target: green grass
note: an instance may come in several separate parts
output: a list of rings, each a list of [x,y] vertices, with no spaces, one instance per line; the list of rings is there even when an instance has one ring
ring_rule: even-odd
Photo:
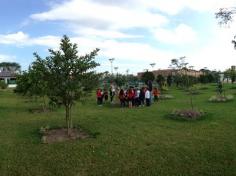
[[[225,103],[212,103],[208,102],[209,97],[215,94],[215,86],[209,84],[209,89],[205,90],[200,90],[201,94],[194,96],[194,101],[195,107],[207,111],[208,115],[202,120],[196,121],[182,121],[174,120],[164,117],[174,109],[179,108],[186,108],[190,107],[188,97],[184,91],[178,90],[171,90],[167,92],[176,98],[169,100],[165,100],[153,105],[149,108],[123,109],[108,105],[101,107],[96,106],[96,102],[92,99],[84,105],[78,104],[73,108],[73,115],[74,123],[91,132],[99,134],[96,138],[91,138],[79,141],[53,144],[40,144],[39,127],[49,125],[53,127],[63,126],[65,124],[63,108],[51,113],[34,114],[29,112],[29,108],[37,107],[37,104],[26,102],[26,99],[16,95],[10,91],[0,91],[0,176],[73,176],[96,175],[106,176],[111,175],[122,175],[135,176],[142,175],[147,176],[154,175],[169,176],[167,175],[182,176],[202,175],[207,176],[223,175],[232,176],[236,174],[236,101]],[[227,94],[236,92],[231,85],[227,85]]]

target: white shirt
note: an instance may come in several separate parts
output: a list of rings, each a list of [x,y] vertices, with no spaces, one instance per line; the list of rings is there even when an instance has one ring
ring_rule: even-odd
[[[145,98],[148,99],[152,98],[151,97],[150,91],[148,90],[146,90],[145,94]]]

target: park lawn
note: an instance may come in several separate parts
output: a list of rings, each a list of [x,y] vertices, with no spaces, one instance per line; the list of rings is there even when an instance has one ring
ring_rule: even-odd
[[[41,144],[39,130],[40,126],[60,127],[65,124],[63,109],[59,109],[54,112],[37,114],[29,113],[29,108],[37,107],[37,103],[27,102],[27,99],[16,95],[10,90],[4,91],[0,90],[0,176],[73,176],[96,175],[106,176],[109,175],[125,175],[132,176],[145,175],[149,176],[156,175],[166,176],[170,175],[179,176],[190,176],[194,175],[198,176],[202,175],[207,176],[217,175],[222,176],[232,176],[236,174],[236,100],[228,103],[212,103],[208,102],[208,98],[215,93],[215,85],[208,85],[209,89],[205,90],[201,90],[201,94],[194,97],[194,105],[208,113],[204,119],[197,121],[185,121],[173,120],[165,116],[175,108],[190,108],[188,97],[184,91],[172,89],[168,92],[176,97],[171,100],[164,100],[153,105],[149,108],[122,109],[118,107],[107,105],[102,107],[98,107],[94,98],[92,98],[85,104],[77,104],[73,110],[73,115],[74,125],[78,125],[96,135],[96,138],[92,138],[70,142],[51,144]],[[227,85],[226,94],[236,92],[231,85]]]

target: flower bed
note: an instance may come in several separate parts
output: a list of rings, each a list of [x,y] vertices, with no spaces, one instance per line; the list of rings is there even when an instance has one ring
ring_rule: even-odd
[[[200,110],[184,109],[180,109],[182,110],[174,110],[171,114],[171,118],[175,119],[190,120],[196,120],[202,118],[206,113],[204,111]]]

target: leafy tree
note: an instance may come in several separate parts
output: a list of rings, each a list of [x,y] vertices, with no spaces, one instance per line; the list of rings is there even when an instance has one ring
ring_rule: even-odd
[[[125,85],[126,83],[126,76],[121,74],[117,74],[115,78],[114,77],[114,81],[118,87],[121,87]]]
[[[165,77],[162,75],[158,75],[156,79],[156,80],[160,87],[161,90],[165,82]]]
[[[155,79],[155,77],[153,73],[151,72],[146,71],[145,74],[144,72],[141,78],[141,80],[147,84],[148,84],[149,81],[152,81],[152,83]]]
[[[227,83],[229,79],[231,79],[231,83],[234,83],[236,79],[236,71],[235,70],[230,68],[231,69],[227,69],[224,73],[224,78],[228,79],[227,80]]]
[[[172,85],[173,80],[173,76],[172,75],[168,75],[167,78],[167,83],[169,87]]]
[[[82,101],[84,97],[88,95],[95,86],[97,86],[100,75],[96,74],[94,70],[99,64],[95,62],[95,57],[100,49],[96,49],[89,54],[87,54],[84,56],[79,56],[77,50],[78,48],[76,44],[71,43],[69,38],[67,36],[63,36],[60,45],[60,49],[57,51],[50,49],[49,50],[50,55],[45,59],[41,59],[39,55],[35,53],[36,61],[32,63],[31,67],[29,68],[28,72],[23,72],[23,74],[17,78],[17,83],[18,85],[16,91],[24,94],[28,94],[42,96],[44,97],[46,94],[50,99],[50,100],[58,104],[62,104],[65,108],[65,116],[69,136],[70,130],[73,126],[71,114],[71,109],[74,104],[78,101]]]
[[[64,105],[65,109],[65,116],[67,125],[68,133],[69,135],[70,130],[73,126],[71,115],[71,109],[73,105],[77,101],[82,100],[83,97],[96,86],[98,76],[93,69],[97,67],[99,64],[95,62],[95,57],[100,49],[96,49],[89,54],[87,54],[84,56],[78,56],[78,48],[76,44],[71,43],[69,38],[66,36],[64,36],[61,41],[60,46],[60,50],[56,51],[49,49],[50,56],[46,57],[45,65],[47,69],[47,80],[48,95],[58,102],[60,102]]]
[[[29,68],[27,72],[26,71],[21,74],[22,75],[17,76],[17,86],[15,92],[24,95],[28,95],[29,97],[33,97],[37,99],[39,97],[43,98],[43,103],[42,108],[45,112],[46,108],[46,98],[48,90],[47,83],[47,69],[45,65],[45,60],[41,59],[35,52],[34,55],[36,57],[36,61],[33,62]]]

